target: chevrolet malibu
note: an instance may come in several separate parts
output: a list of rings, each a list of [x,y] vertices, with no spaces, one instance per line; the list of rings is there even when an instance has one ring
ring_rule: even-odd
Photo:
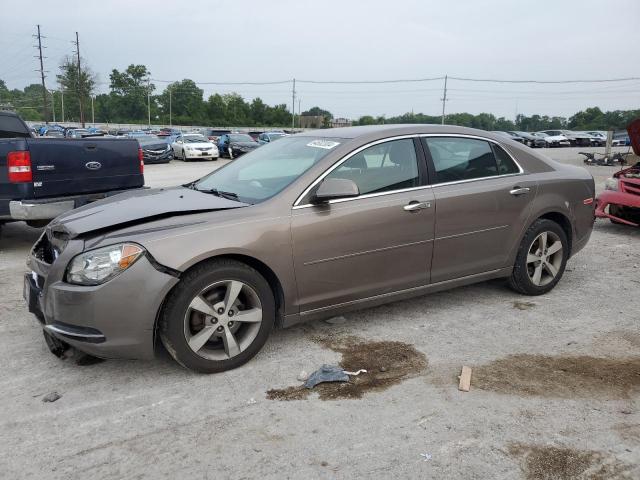
[[[247,154],[195,182],[182,186],[125,193],[67,212],[48,225],[29,256],[24,292],[29,308],[42,323],[48,346],[57,355],[71,347],[98,357],[150,358],[161,345],[183,366],[201,372],[218,372],[240,366],[256,355],[275,326],[282,327],[485,280],[505,278],[512,289],[527,296],[548,293],[562,277],[567,260],[587,244],[594,221],[594,180],[583,168],[559,164],[504,136],[461,127],[388,125],[325,130],[286,137]]]

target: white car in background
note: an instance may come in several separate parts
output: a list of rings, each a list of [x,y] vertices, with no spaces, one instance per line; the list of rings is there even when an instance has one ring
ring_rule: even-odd
[[[200,134],[185,134],[176,138],[171,145],[174,158],[185,161],[192,160],[217,160],[219,157],[218,147],[207,138]]]
[[[563,135],[550,135],[546,133],[542,132],[536,132],[531,135],[543,138],[545,141],[547,147],[552,147],[571,146],[571,143],[567,137]]]

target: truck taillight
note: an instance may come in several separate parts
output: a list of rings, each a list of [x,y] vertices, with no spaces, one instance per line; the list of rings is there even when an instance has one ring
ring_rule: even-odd
[[[19,183],[32,182],[32,174],[30,152],[26,151],[12,151],[7,154],[8,177],[9,183]]]
[[[144,172],[144,157],[142,149],[139,146],[138,152],[138,156],[140,172],[142,175]]]

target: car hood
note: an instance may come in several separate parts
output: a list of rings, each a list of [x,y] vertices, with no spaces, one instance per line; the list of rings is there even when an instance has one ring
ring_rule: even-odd
[[[197,143],[186,143],[183,145],[197,148],[213,148],[215,145],[213,143],[207,142],[199,142]]]
[[[140,143],[141,148],[144,150],[165,150],[169,148],[169,145],[165,142],[157,142],[153,143]]]
[[[255,148],[259,146],[260,145],[256,142],[231,142],[231,145],[235,147],[248,148]]]
[[[230,200],[184,187],[136,190],[116,195],[84,206],[61,215],[52,221],[49,226],[51,231],[65,233],[70,239],[86,233],[127,226],[167,217],[192,214],[210,211],[240,208],[249,205],[244,203]]]

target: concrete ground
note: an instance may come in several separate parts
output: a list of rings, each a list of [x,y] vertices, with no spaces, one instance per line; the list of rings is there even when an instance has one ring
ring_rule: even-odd
[[[563,280],[551,293],[540,297],[522,297],[497,280],[354,313],[330,323],[320,321],[273,333],[262,352],[247,365],[226,373],[208,376],[189,373],[164,356],[153,362],[114,360],[88,366],[54,357],[45,346],[38,322],[26,310],[21,296],[25,257],[40,231],[19,223],[5,226],[0,242],[0,477],[9,479],[164,478],[447,478],[465,479],[640,478],[640,230],[597,221],[589,246],[569,261]],[[350,396],[338,388],[287,401],[266,391],[301,385],[296,379],[301,370],[312,371],[324,363],[338,363],[372,370],[356,378],[362,388]],[[184,183],[213,169],[214,163],[146,166],[147,183],[154,186]],[[458,392],[456,378],[464,364],[473,368],[470,393]],[[575,149],[548,150],[548,155],[568,163],[581,163]],[[599,187],[615,168],[589,167]],[[406,368],[398,381],[385,382],[399,365]],[[53,391],[63,396],[52,404],[42,400]],[[383,380],[367,383],[366,374]],[[402,353],[393,357],[389,345]]]

